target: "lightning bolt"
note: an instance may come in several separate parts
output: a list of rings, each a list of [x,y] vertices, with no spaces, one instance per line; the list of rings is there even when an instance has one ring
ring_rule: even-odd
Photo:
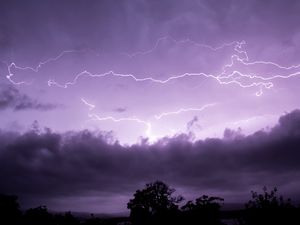
[[[190,43],[195,45],[199,47],[205,47],[211,49],[212,51],[216,51],[229,46],[234,46],[234,50],[237,54],[232,55],[230,63],[223,66],[223,69],[221,73],[216,75],[212,74],[202,73],[204,72],[196,73],[186,73],[178,75],[172,75],[165,79],[157,79],[150,76],[144,76],[141,78],[133,74],[128,74],[118,73],[113,71],[109,71],[104,73],[96,74],[90,72],[86,70],[76,74],[72,81],[67,82],[64,84],[57,83],[55,80],[48,80],[48,86],[54,85],[61,88],[68,88],[68,86],[76,84],[81,76],[85,76],[97,78],[106,77],[111,76],[119,78],[126,78],[131,79],[137,82],[151,82],[159,84],[165,84],[173,80],[181,79],[191,77],[203,77],[213,79],[222,85],[234,84],[244,88],[258,87],[260,89],[256,92],[256,96],[261,96],[263,93],[263,88],[268,89],[272,88],[274,85],[273,80],[278,79],[286,79],[300,75],[300,71],[293,72],[286,75],[274,75],[266,77],[258,75],[245,74],[237,70],[232,71],[231,73],[227,73],[226,70],[233,67],[237,61],[245,66],[260,65],[267,65],[272,66],[278,69],[289,71],[289,70],[296,69],[300,68],[300,64],[287,67],[278,64],[273,62],[265,61],[256,61],[250,62],[247,52],[243,50],[243,46],[247,44],[244,40],[240,42],[236,41],[224,44],[220,46],[216,47],[208,46],[210,45],[199,44],[188,39],[180,41],[177,41],[168,36],[158,39],[154,47],[148,50],[136,52],[132,54],[125,54],[129,57],[134,57],[141,55],[149,54],[156,50],[160,43],[164,40],[170,39],[177,44],[186,43]],[[258,80],[244,83],[239,80],[243,78],[253,80]],[[239,55],[243,55],[242,57]]]
[[[239,45],[239,46],[244,43],[244,41],[240,42],[236,41],[233,41],[229,43],[225,43],[219,46],[215,47],[208,45],[195,42],[189,39],[179,40],[177,40],[173,38],[170,36],[163,36],[165,37],[158,38],[156,42],[153,47],[147,50],[143,51],[139,51],[129,54],[131,53],[121,53],[121,55],[124,55],[130,58],[132,58],[141,55],[145,55],[153,53],[159,46],[163,41],[170,41],[174,44],[176,45],[185,44],[191,44],[199,48],[205,48],[209,49],[213,51],[217,51],[222,49],[226,47],[234,46]]]
[[[256,61],[250,62],[247,52],[242,48],[247,43],[244,41],[239,42],[235,41],[221,45],[217,47],[213,47],[208,45],[198,43],[188,39],[178,41],[169,36],[164,36],[166,37],[159,38],[151,49],[144,51],[139,51],[132,54],[122,53],[132,58],[141,55],[150,54],[156,50],[162,41],[169,40],[178,45],[188,43],[198,47],[202,47],[207,48],[213,51],[217,51],[226,47],[234,46],[234,50],[237,54],[231,55],[231,62],[223,66],[223,71],[218,75],[202,73],[186,73],[178,75],[174,75],[170,76],[166,79],[157,79],[150,76],[145,76],[140,78],[133,74],[127,74],[117,73],[113,71],[109,71],[101,74],[94,74],[86,70],[79,73],[74,77],[72,81],[66,82],[65,84],[61,84],[52,79],[48,80],[48,86],[52,86],[54,85],[61,88],[66,88],[71,85],[75,85],[81,76],[96,77],[98,78],[103,77],[112,76],[120,78],[130,78],[137,82],[152,82],[160,84],[164,84],[173,80],[196,76],[214,79],[220,84],[223,85],[236,84],[242,88],[259,87],[259,91],[255,92],[257,97],[263,94],[263,88],[268,89],[272,88],[275,85],[271,81],[275,79],[286,79],[300,75],[300,70],[286,75],[276,75],[265,77],[257,75],[245,74],[236,70],[226,75],[226,69],[234,67],[234,60],[245,66],[258,65],[269,65],[284,70],[298,69],[300,65],[294,65],[286,67],[273,62],[265,61]],[[27,84],[31,84],[23,81],[17,82],[12,79],[14,75],[11,69],[26,70],[30,70],[33,72],[37,73],[42,66],[51,62],[56,61],[68,53],[79,52],[75,50],[65,50],[55,57],[53,57],[41,62],[35,67],[24,67],[18,66],[13,62],[7,66],[8,74],[6,77],[10,82],[16,85]],[[241,78],[251,79],[250,80],[256,79],[260,81],[251,82],[246,84],[240,81]],[[243,54],[243,57],[238,56]]]
[[[126,121],[139,123],[144,125],[145,127],[146,125],[146,129],[145,133],[147,137],[152,137],[151,131],[152,129],[152,125],[151,123],[140,119],[135,117],[131,117],[117,118],[110,116],[102,117],[94,113],[91,113],[87,115],[91,118],[90,121],[107,121],[117,122],[115,123]]]
[[[117,118],[110,116],[102,117],[94,113],[88,113],[88,117],[91,119],[88,121],[110,121],[118,123],[118,122],[122,122],[126,121],[131,122],[135,122],[141,124],[142,124],[147,127],[146,128],[145,135],[146,133],[147,137],[151,137],[152,124],[151,123],[135,117],[131,117]],[[80,98],[80,99],[84,105],[86,105],[89,109],[89,111],[93,111],[96,106],[95,105],[90,103],[84,98]]]
[[[105,73],[99,74],[94,74],[87,71],[83,71],[75,76],[74,80],[63,84],[58,83],[54,80],[48,80],[48,86],[50,87],[54,85],[60,88],[67,88],[71,85],[75,85],[81,76],[95,77],[97,78],[111,76],[122,78],[129,78],[137,82],[151,82],[161,84],[165,84],[173,80],[182,79],[188,77],[203,77],[215,79],[218,83],[223,85],[236,84],[242,88],[259,87],[264,87],[268,89],[274,86],[272,82],[253,82],[249,84],[243,84],[237,80],[239,78],[234,78],[229,81],[224,81],[230,78],[237,74],[241,77],[254,78],[261,78],[258,76],[252,76],[243,74],[238,71],[234,71],[230,74],[226,76],[221,76],[222,74],[216,76],[211,74],[201,73],[186,73],[179,75],[171,76],[166,79],[157,79],[150,77],[139,78],[132,74],[127,74],[115,73],[114,71],[110,71]],[[255,94],[259,96],[263,93],[261,88],[260,91]],[[275,78],[266,78],[263,80],[270,80]],[[278,76],[278,78],[287,78],[282,76]]]
[[[200,112],[209,107],[214,106],[217,104],[215,103],[210,103],[212,104],[207,104],[199,108],[182,108],[176,111],[166,112],[161,113],[161,114],[153,116],[158,120],[159,120],[164,117],[172,115],[177,115],[183,113],[183,112],[198,111]]]
[[[131,54],[123,53],[125,55],[131,58],[141,55],[145,55],[154,52],[163,41],[168,40],[177,45],[186,43],[191,44],[197,47],[207,48],[213,51],[217,51],[226,47],[234,46],[232,47],[237,54],[232,55],[230,63],[223,66],[223,69],[221,73],[216,75],[212,74],[207,74],[202,72],[198,73],[186,73],[178,75],[172,75],[165,79],[157,79],[150,76],[144,76],[140,78],[133,74],[129,74],[117,73],[113,71],[109,71],[101,74],[94,74],[86,70],[75,75],[72,81],[69,81],[64,84],[61,84],[51,79],[47,81],[48,86],[56,86],[62,88],[66,88],[71,85],[75,85],[81,76],[96,77],[98,78],[110,76],[121,78],[128,78],[138,82],[152,82],[160,84],[164,84],[173,80],[199,76],[216,80],[219,84],[224,85],[234,84],[239,86],[242,88],[258,87],[259,91],[255,92],[257,97],[263,94],[263,88],[268,89],[272,88],[274,85],[273,80],[278,79],[286,79],[300,75],[300,71],[293,72],[286,75],[274,75],[266,77],[258,75],[245,74],[236,70],[228,74],[226,72],[227,69],[231,68],[235,65],[235,61],[240,63],[245,66],[262,65],[267,65],[275,67],[275,68],[287,71],[300,68],[300,65],[284,66],[273,62],[265,61],[254,61],[250,62],[246,50],[243,50],[243,46],[247,43],[244,41],[239,42],[235,41],[223,44],[217,47],[213,47],[209,45],[201,44],[188,39],[178,41],[169,36],[166,36],[158,39],[153,47],[144,51],[139,51]],[[10,82],[16,85],[27,84],[31,84],[23,81],[17,82],[12,79],[14,75],[12,71],[13,68],[19,70],[30,70],[33,72],[37,73],[43,65],[58,60],[66,54],[68,53],[79,52],[75,50],[65,50],[55,57],[53,57],[41,62],[35,67],[24,67],[18,66],[13,62],[7,66],[8,74],[6,77]],[[246,83],[240,81],[241,78],[253,80],[258,80]],[[239,56],[243,54],[243,57]]]
[[[77,52],[82,52],[82,50],[64,50],[58,55],[54,57],[51,57],[44,61],[39,62],[36,67],[24,66],[25,67],[19,66],[14,62],[13,62],[8,65],[5,63],[7,65],[8,75],[6,75],[6,77],[12,84],[16,85],[20,85],[25,84],[25,85],[29,85],[33,82],[27,82],[23,81],[17,82],[12,79],[12,77],[14,76],[14,72],[13,74],[12,69],[20,70],[24,71],[29,70],[37,74],[42,67],[43,66],[51,62],[57,61],[58,60],[64,56],[64,55]]]
[[[83,98],[81,98],[81,100],[85,105],[89,107],[89,111],[92,111],[96,106],[95,105],[90,103],[86,100]]]
[[[156,79],[150,76],[144,76],[143,78],[139,78],[133,74],[129,74],[117,73],[113,71],[109,71],[104,73],[98,74],[94,74],[86,70],[76,74],[72,81],[66,82],[65,84],[61,84],[52,79],[48,80],[48,85],[49,87],[53,85],[62,88],[67,88],[71,85],[75,85],[81,76],[85,76],[97,78],[112,76],[122,78],[129,78],[137,82],[152,82],[160,84],[164,84],[174,80],[188,77],[192,77],[197,76],[215,79],[220,84],[229,84],[233,83],[237,84],[241,87],[245,88],[247,87],[260,86],[265,84],[261,83],[253,83],[250,85],[243,85],[242,83],[235,80],[229,81],[222,81],[222,79],[230,78],[235,72],[226,76],[222,76],[225,72],[225,68],[233,66],[233,60],[231,60],[231,64],[225,65],[221,74],[217,75],[202,73],[186,73],[178,75],[174,75],[170,76],[166,79]],[[236,41],[231,42],[223,44],[217,47],[213,47],[208,45],[202,44],[197,43],[189,39],[183,40],[178,41],[169,36],[165,37],[159,38],[153,48],[145,51],[139,51],[132,54],[121,53],[131,58],[136,56],[141,55],[149,54],[156,50],[161,42],[165,40],[170,40],[174,43],[178,45],[179,44],[189,43],[194,45],[198,47],[204,47],[209,49],[213,51],[217,51],[226,47],[234,45],[234,49],[237,53],[245,55],[248,60],[247,52],[240,50],[245,43],[245,41],[240,42]],[[238,57],[240,56],[234,55]]]
[[[111,121],[116,123],[121,122],[135,122],[141,124],[143,124],[146,128],[145,133],[148,138],[152,139],[155,137],[152,134],[152,123],[141,119],[134,116],[132,117],[128,117],[116,118],[112,116],[108,116],[102,117],[95,113],[88,113],[88,117],[91,119],[88,121]],[[177,115],[186,112],[194,111],[198,111],[200,112],[204,110],[209,107],[215,106],[217,104],[215,103],[210,103],[212,104],[207,104],[199,108],[182,108],[176,111],[166,112],[156,115],[152,116],[157,120],[159,120],[164,117],[177,114]],[[89,109],[89,111],[92,111],[96,106],[93,104],[89,103],[86,99],[82,98],[81,99],[81,100],[85,106],[86,105]]]
[[[92,73],[87,70],[75,74],[73,78],[65,83],[59,83],[52,79],[47,80],[48,87],[54,86],[65,89],[72,85],[76,85],[80,78],[84,76],[94,78],[98,78],[115,77],[121,79],[129,79],[138,82],[151,82],[159,85],[163,85],[173,81],[196,77],[211,79],[222,85],[236,85],[242,88],[248,88],[255,87],[259,90],[254,94],[260,97],[263,93],[264,89],[271,89],[274,85],[274,80],[279,79],[287,79],[300,76],[300,64],[288,66],[284,66],[274,62],[260,60],[250,61],[247,51],[245,49],[246,41],[234,41],[215,47],[209,45],[198,43],[190,39],[177,40],[169,36],[158,38],[154,46],[147,50],[143,51],[139,51],[132,53],[120,53],[130,58],[133,58],[154,53],[164,41],[169,41],[176,45],[190,44],[198,48],[205,48],[215,52],[228,47],[232,47],[234,52],[230,57],[229,62],[223,66],[219,74],[210,74],[202,72],[186,73],[175,75],[170,73],[166,79],[159,79],[147,74],[137,76],[137,75],[129,73],[128,74],[116,72],[112,70],[102,73]],[[81,50],[65,50],[56,56],[47,59],[38,63],[35,67],[27,66],[18,66],[15,62],[5,63],[8,73],[6,77],[13,85],[29,85],[33,82],[18,81],[13,80],[14,75],[14,71],[30,71],[34,73],[40,72],[40,69],[47,64],[55,62],[61,59],[67,54],[78,52],[84,52]],[[145,134],[149,137],[154,137],[152,134],[152,120],[147,121],[134,116],[130,117],[126,117],[116,118],[112,116],[101,116],[92,112],[97,107],[82,97],[81,102],[87,106],[89,110],[88,117],[93,121],[111,121],[116,123],[125,122],[130,122],[141,124],[146,127]],[[241,72],[240,69],[233,69],[240,65],[247,67],[256,66],[268,66],[281,71],[288,72],[284,75],[278,74],[274,74],[262,76],[257,73],[253,74],[245,73]],[[175,111],[164,112],[151,116],[155,121],[160,120],[166,117],[194,111],[200,112],[208,108],[216,105],[216,103],[210,103],[198,108],[181,108]]]
[[[264,118],[276,118],[277,120],[278,116],[279,115],[271,114],[264,114],[262,115],[253,116],[248,118],[247,118],[232,122],[229,122],[228,124],[236,126],[237,125],[245,124],[249,123],[253,123],[251,122]]]

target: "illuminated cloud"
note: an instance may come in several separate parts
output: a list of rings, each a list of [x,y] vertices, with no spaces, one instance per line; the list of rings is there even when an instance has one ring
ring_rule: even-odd
[[[106,211],[117,211],[135,190],[151,180],[161,179],[188,194],[203,192],[223,195],[227,201],[239,200],[251,189],[265,185],[278,186],[292,196],[299,196],[297,189],[299,175],[298,132],[298,111],[286,114],[275,124],[280,116],[299,107],[300,59],[300,1],[219,0],[153,1],[149,0],[95,1],[50,0],[36,1],[2,0],[0,10],[0,83],[0,129],[1,157],[0,174],[5,183],[1,182],[0,191],[20,194],[28,205],[52,203],[55,210],[79,205],[97,209],[96,199],[100,198],[111,208]],[[35,130],[23,133],[33,120],[44,126],[56,132]],[[91,204],[79,204],[85,196]]]
[[[236,138],[214,139],[199,140],[195,142],[190,142],[188,137],[184,135],[163,139],[153,144],[144,143],[139,145],[127,146],[122,146],[113,141],[113,137],[105,133],[92,133],[88,131],[71,132],[60,134],[49,131],[39,134],[32,131],[24,134],[1,132],[0,137],[1,144],[0,155],[0,178],[5,181],[0,188],[0,192],[7,193],[15,193],[20,195],[26,205],[32,201],[25,196],[42,201],[52,202],[56,199],[78,196],[101,196],[105,193],[106,198],[122,195],[129,197],[137,187],[144,183],[157,179],[163,180],[187,193],[197,191],[197,193],[210,192],[222,193],[231,201],[243,201],[236,197],[242,193],[246,196],[250,189],[261,187],[265,185],[278,187],[293,194],[294,199],[300,197],[298,190],[300,171],[299,161],[300,157],[299,149],[300,143],[300,111],[296,110],[279,118],[279,123],[269,131],[260,131],[248,136],[236,136]],[[126,203],[119,202],[121,208],[125,209]],[[73,210],[77,207],[69,205]]]

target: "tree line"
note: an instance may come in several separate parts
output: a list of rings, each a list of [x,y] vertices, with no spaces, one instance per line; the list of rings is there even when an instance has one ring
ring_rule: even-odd
[[[130,211],[130,216],[127,218],[99,218],[92,215],[88,218],[80,218],[75,216],[70,212],[62,213],[50,213],[46,206],[41,206],[27,210],[22,212],[16,196],[4,195],[0,195],[0,224],[7,225],[122,225],[126,224],[137,225],[180,225],[225,225],[228,220],[230,224],[241,225],[260,225],[269,224],[296,225],[300,224],[300,208],[293,205],[290,199],[285,199],[279,194],[276,188],[269,190],[264,186],[262,193],[252,192],[252,198],[245,204],[245,208],[241,210],[229,211],[221,211],[221,207],[225,199],[219,197],[203,195],[193,200],[187,201],[183,203],[185,197],[178,195],[174,195],[175,189],[171,188],[163,182],[159,181],[150,183],[146,184],[142,190],[137,190],[129,201],[127,207]]]

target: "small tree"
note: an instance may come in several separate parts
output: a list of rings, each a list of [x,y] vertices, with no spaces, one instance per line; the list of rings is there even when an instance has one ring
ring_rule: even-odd
[[[258,192],[251,191],[252,195],[252,200],[251,200],[246,204],[246,208],[249,209],[265,209],[263,210],[269,209],[267,210],[273,209],[288,208],[292,208],[291,199],[284,200],[282,196],[278,196],[278,191],[276,187],[272,189],[269,193],[266,187],[263,187],[263,193],[261,194],[256,193]]]
[[[158,224],[173,217],[178,211],[178,207],[177,203],[181,202],[184,198],[180,196],[174,197],[171,195],[176,191],[164,183],[160,181],[155,182],[146,184],[146,187],[142,190],[137,190],[134,195],[134,198],[128,202],[127,207],[131,210],[130,217],[133,224],[149,224],[154,223]]]

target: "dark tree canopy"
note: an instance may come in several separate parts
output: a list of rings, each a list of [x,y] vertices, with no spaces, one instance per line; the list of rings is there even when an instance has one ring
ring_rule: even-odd
[[[207,225],[215,225],[222,224],[220,221],[220,212],[221,204],[224,200],[223,198],[215,197],[210,197],[206,195],[203,195],[195,200],[195,202],[193,201],[188,201],[182,208],[184,220],[186,224],[199,224],[203,223]]]
[[[206,195],[203,195],[195,200],[195,204],[193,201],[188,201],[182,208],[182,210],[186,211],[197,210],[219,210],[221,206],[220,204],[224,201],[224,199],[219,197],[210,197]]]
[[[282,196],[278,196],[278,191],[276,187],[272,189],[269,193],[268,190],[265,186],[263,189],[263,193],[259,194],[256,192],[252,191],[252,200],[251,200],[246,204],[246,208],[251,209],[271,209],[288,208],[292,208],[291,200],[290,199],[284,200]]]
[[[38,207],[29,209],[25,212],[24,216],[25,224],[28,225],[40,225],[38,224],[50,225],[54,224],[54,218],[52,214],[48,212],[47,207],[45,206],[40,206]]]
[[[130,217],[97,217],[92,214],[88,219],[84,216],[76,217],[69,212],[63,214],[49,212],[46,206],[41,206],[21,212],[17,197],[9,195],[0,195],[0,224],[7,225],[122,225],[169,225],[223,225],[227,224],[246,225],[262,225],[269,224],[300,225],[300,208],[293,205],[290,199],[284,199],[278,192],[276,188],[269,191],[265,186],[262,193],[252,192],[252,198],[246,205],[245,209],[233,210],[221,210],[224,199],[217,197],[204,195],[194,200],[181,204],[184,197],[174,195],[175,189],[171,188],[166,184],[160,181],[146,184],[144,188],[135,192],[133,198],[129,200],[127,206],[130,211]]]
[[[155,182],[146,184],[146,187],[142,190],[137,190],[134,195],[134,198],[129,201],[127,206],[131,211],[130,215],[131,219],[134,224],[145,224],[149,223],[154,220],[158,223],[158,220],[166,220],[166,218],[178,211],[178,205],[176,205],[184,199],[180,196],[175,197],[171,195],[176,191],[164,183],[160,181]]]
[[[20,207],[16,196],[6,195],[2,195],[1,193],[0,198],[0,224],[4,224],[8,225],[13,224],[18,224],[20,219],[21,215]]]

